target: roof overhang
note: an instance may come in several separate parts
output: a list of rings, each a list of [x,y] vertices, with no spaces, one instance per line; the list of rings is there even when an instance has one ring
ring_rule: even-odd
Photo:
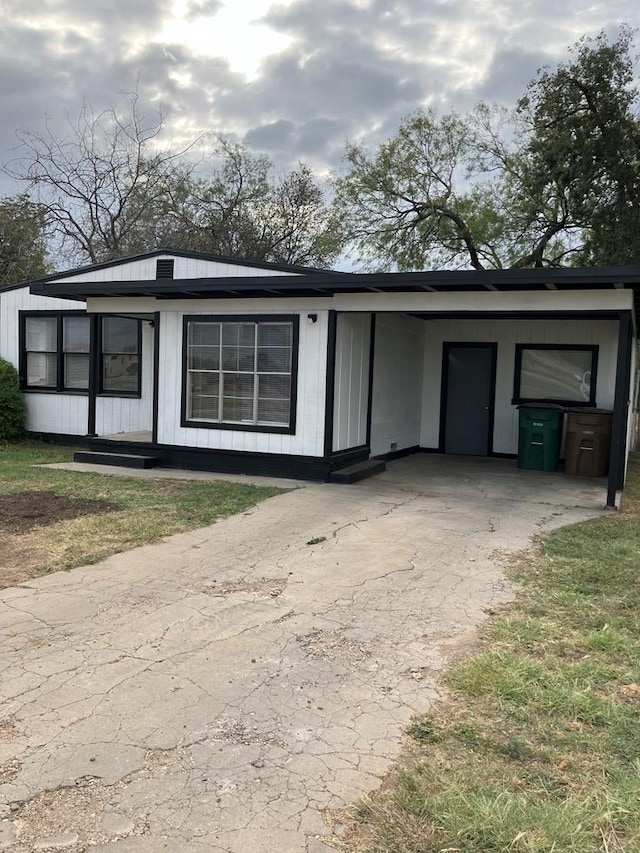
[[[640,266],[627,267],[497,270],[394,273],[317,273],[292,276],[251,276],[243,277],[117,281],[61,281],[38,282],[31,285],[31,292],[40,295],[68,298],[85,298],[95,296],[143,296],[161,299],[192,298],[251,298],[309,296],[330,298],[341,293],[527,291],[640,288]]]
[[[83,301],[93,297],[150,297],[158,300],[290,298],[300,297],[330,300],[339,295],[356,294],[461,293],[542,293],[576,291],[608,291],[633,290],[637,312],[640,306],[640,265],[623,267],[493,270],[434,271],[399,273],[309,273],[295,276],[283,275],[212,278],[140,280],[132,281],[44,281],[32,283],[30,290],[33,294]]]

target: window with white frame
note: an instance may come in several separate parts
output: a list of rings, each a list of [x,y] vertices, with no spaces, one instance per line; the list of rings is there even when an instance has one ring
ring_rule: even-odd
[[[297,337],[297,318],[232,318],[189,317],[185,319],[185,391],[184,408],[185,422],[197,425],[239,425],[243,427],[288,430],[292,429]]]
[[[89,386],[89,377],[90,319],[85,315],[77,312],[73,314],[49,313],[23,315],[21,331],[22,375],[23,386],[28,389],[38,389],[54,391],[86,391]]]
[[[598,345],[528,344],[516,344],[514,395],[514,402],[545,402],[591,406],[595,406]]]

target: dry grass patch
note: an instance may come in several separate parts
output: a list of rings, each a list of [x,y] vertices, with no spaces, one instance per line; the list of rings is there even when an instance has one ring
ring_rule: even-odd
[[[40,467],[45,463],[70,461],[73,451],[36,442],[0,447],[0,527],[5,533],[0,539],[0,587],[17,584],[30,577],[98,561],[112,554],[160,540],[168,535],[205,526],[232,514],[248,510],[258,502],[283,490],[243,484],[134,478],[82,473]]]

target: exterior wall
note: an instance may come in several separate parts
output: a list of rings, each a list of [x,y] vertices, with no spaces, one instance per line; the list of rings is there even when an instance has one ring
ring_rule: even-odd
[[[424,377],[420,445],[427,448],[439,447],[442,356],[444,342],[498,342],[493,453],[517,453],[518,435],[518,411],[512,403],[516,343],[581,344],[599,344],[596,394],[596,405],[601,408],[612,408],[614,399],[617,346],[617,322],[606,320],[437,320],[427,322],[424,355]]]
[[[84,282],[154,280],[156,276],[156,261],[163,259],[174,259],[174,279],[197,278],[265,276],[296,275],[278,270],[262,269],[255,267],[176,256],[167,254],[111,266],[91,271],[74,273],[56,279],[56,283],[78,280]]]
[[[27,406],[26,429],[32,432],[45,433],[56,433],[66,435],[86,435],[88,423],[88,398],[87,394],[37,393],[24,393]]]
[[[460,293],[401,293],[343,294],[334,298],[304,297],[299,298],[159,300],[143,297],[89,299],[89,310],[149,313],[161,309],[159,442],[178,446],[322,456],[323,448],[327,315],[327,308],[359,314],[377,309],[376,346],[373,389],[371,455],[379,455],[414,446],[438,448],[439,440],[442,346],[444,341],[498,342],[497,385],[493,453],[516,453],[518,413],[511,403],[516,343],[594,343],[600,345],[597,387],[597,406],[611,409],[613,402],[617,341],[617,322],[600,320],[507,320],[493,319],[419,320],[400,312],[461,311]],[[180,421],[182,313],[243,313],[297,313],[301,314],[298,389],[298,416],[295,436],[226,430],[181,428]],[[465,293],[463,314],[468,311],[574,311],[629,310],[632,306],[632,291],[611,289],[604,291],[577,291]],[[318,313],[319,321],[313,326],[306,321],[306,312]]]
[[[429,324],[419,319],[398,314],[379,314],[376,318],[374,373],[372,402],[371,455],[375,456],[419,445],[422,395],[425,330]]]
[[[27,429],[34,432],[45,432],[84,436],[87,432],[88,404],[87,395],[38,392],[30,393],[26,392],[24,396],[27,404]],[[84,302],[37,296],[30,294],[28,287],[0,292],[0,356],[19,368],[19,335],[18,312],[29,310],[85,310]]]
[[[154,331],[150,323],[143,320],[142,325],[141,380],[141,398],[136,398],[109,396],[97,396],[96,401],[96,432],[98,436],[141,431],[152,429],[153,411],[153,369]]]
[[[361,446],[366,444],[369,383],[369,362],[371,331],[371,314],[351,314],[337,315],[333,441],[333,450],[338,451]]]
[[[306,312],[300,313],[297,394],[296,430],[294,435],[226,429],[182,427],[180,423],[181,413],[183,315],[188,314],[249,314],[298,313],[286,309],[279,300],[266,301],[266,306],[260,299],[261,307],[244,302],[241,310],[237,302],[222,310],[217,302],[210,301],[203,306],[181,301],[179,311],[161,311],[158,417],[158,443],[187,447],[323,457],[324,447],[324,417],[326,382],[328,311],[318,311],[317,323],[308,323]]]

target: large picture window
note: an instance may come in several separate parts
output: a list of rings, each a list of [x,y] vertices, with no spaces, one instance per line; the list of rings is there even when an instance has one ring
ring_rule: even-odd
[[[47,313],[21,315],[21,375],[23,388],[33,390],[64,391],[86,391],[89,386],[89,376],[90,318],[84,314],[77,312],[73,314]]]
[[[596,399],[596,383],[598,347],[593,345],[516,344],[514,395],[514,402],[546,402],[576,405],[594,406]]]
[[[121,396],[140,396],[140,364],[141,332],[140,321],[134,318],[115,316],[104,316],[101,325],[101,348],[100,393]]]
[[[196,426],[224,426],[292,432],[295,413],[295,371],[297,359],[297,317],[237,317],[229,318],[185,317],[184,423]]]

